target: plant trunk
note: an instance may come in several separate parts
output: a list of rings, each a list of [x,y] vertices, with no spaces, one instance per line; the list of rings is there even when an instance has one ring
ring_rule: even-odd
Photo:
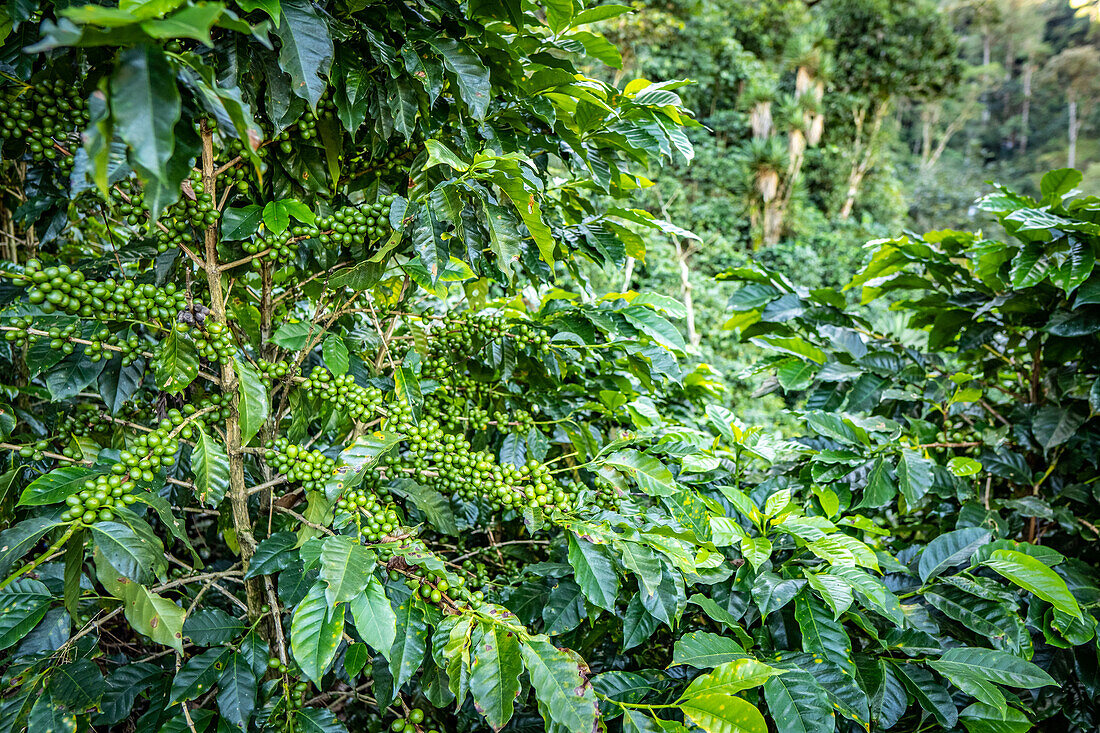
[[[1077,103],[1076,94],[1071,90],[1067,96],[1068,106],[1068,138],[1067,167],[1074,168],[1076,160],[1076,150],[1078,130],[1077,111]]]
[[[873,114],[872,123],[867,133],[865,140],[861,140],[859,133],[861,124],[857,124],[857,139],[853,164],[847,179],[847,189],[844,202],[839,213],[839,219],[844,220],[849,218],[853,210],[862,182],[874,163],[875,144],[889,105],[889,98],[877,103]],[[856,118],[861,122],[861,116]]]
[[[238,379],[232,360],[225,360],[221,362],[220,379],[222,393],[231,395],[230,411],[225,426],[226,443],[229,465],[229,495],[234,529],[244,569],[247,570],[256,546],[248,506],[248,492],[245,482],[239,415]],[[204,234],[205,254],[204,268],[206,272],[212,319],[228,328],[228,321],[217,251],[219,228],[216,223],[207,227]],[[203,190],[210,195],[213,202],[217,203],[212,133],[204,121],[202,125],[202,152]],[[248,613],[250,620],[258,618],[263,604],[261,578],[253,578],[245,582]]]

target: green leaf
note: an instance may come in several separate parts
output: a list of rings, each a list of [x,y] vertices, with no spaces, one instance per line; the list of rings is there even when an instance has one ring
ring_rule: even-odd
[[[151,581],[157,568],[164,565],[164,549],[156,535],[143,523],[124,524],[118,521],[98,521],[90,527],[97,549],[116,571],[126,578],[141,583]]]
[[[407,682],[421,665],[427,645],[427,639],[430,631],[422,603],[416,594],[403,600],[396,611],[396,632],[389,659],[389,667],[393,676],[395,691]]]
[[[155,179],[166,185],[171,183],[167,167],[175,146],[174,127],[180,118],[181,100],[172,65],[157,45],[140,45],[123,52],[110,82],[111,102],[114,130],[129,147],[131,164],[147,178]]]
[[[237,4],[244,10],[248,12],[259,9],[267,13],[277,26],[280,22],[281,8],[279,0],[237,0]]]
[[[414,505],[423,513],[434,528],[442,534],[453,536],[457,536],[460,532],[455,520],[454,514],[449,499],[437,491],[427,486],[422,485],[411,479],[395,479],[389,483],[388,489],[393,493],[411,500]]]
[[[666,348],[682,353],[686,347],[682,336],[677,328],[667,320],[648,307],[632,305],[619,311],[634,327]]]
[[[900,453],[902,458],[897,467],[900,490],[910,508],[915,507],[932,486],[934,462],[914,450],[904,450]]]
[[[117,415],[131,398],[135,395],[141,384],[145,372],[144,360],[139,359],[125,367],[121,358],[113,358],[105,361],[97,381],[97,388],[107,410],[113,415]]]
[[[260,542],[249,562],[249,567],[243,578],[247,579],[263,575],[268,575],[293,566],[297,560],[297,555],[294,551],[297,545],[297,535],[292,532],[276,532]]]
[[[318,708],[310,708],[298,709],[294,711],[294,725],[292,729],[304,733],[347,733],[345,726],[338,720],[333,712],[323,707]]]
[[[982,563],[1017,585],[1051,604],[1060,611],[1081,618],[1081,612],[1076,600],[1070,592],[1064,580],[1038,559],[1017,551],[1016,550],[993,550],[989,559]]]
[[[185,702],[207,693],[221,676],[225,668],[227,659],[233,654],[231,650],[219,647],[207,650],[191,658],[179,669],[172,681],[170,697],[172,703]]]
[[[1062,168],[1049,171],[1042,176],[1040,184],[1040,191],[1044,201],[1050,201],[1059,200],[1082,182],[1083,174],[1078,170],[1071,168]]]
[[[1048,262],[1044,255],[1043,249],[1040,245],[1034,244],[1022,249],[1013,259],[1010,274],[1011,282],[1014,288],[1022,289],[1034,286],[1041,282],[1046,278],[1048,271]]]
[[[933,676],[927,670],[912,663],[903,663],[891,660],[891,665],[897,672],[905,687],[923,709],[933,715],[938,723],[945,728],[950,729],[956,725],[958,718],[958,711],[946,689],[934,681]]]
[[[1003,712],[992,706],[979,702],[971,705],[960,712],[959,719],[965,727],[969,733],[1027,733],[1033,730],[1033,725],[1025,715],[1017,709],[1009,707]]]
[[[1086,416],[1071,409],[1053,405],[1048,405],[1037,409],[1032,422],[1032,431],[1040,445],[1047,451],[1065,443],[1076,434],[1077,430],[1085,423]]]
[[[518,638],[514,633],[496,624],[482,622],[473,649],[473,659],[468,686],[473,697],[475,708],[483,715],[494,730],[499,730],[512,718],[514,702],[520,691],[519,677],[523,669]]]
[[[195,445],[192,451],[191,464],[195,479],[195,485],[200,501],[214,507],[221,503],[229,487],[229,462],[227,452],[220,442],[207,435],[201,424],[195,424]]]
[[[338,376],[346,373],[349,367],[349,357],[348,350],[342,339],[333,333],[325,338],[322,345],[322,354],[326,366],[333,374]]]
[[[368,646],[362,643],[353,643],[348,646],[344,656],[344,666],[350,678],[354,679],[360,674],[369,660],[371,655]]]
[[[707,733],[767,733],[768,729],[766,722],[758,709],[744,699],[730,695],[718,694],[709,694],[693,697],[681,703],[680,708],[688,719]]]
[[[152,37],[157,39],[190,38],[198,41],[211,48],[214,46],[210,34],[210,29],[226,11],[225,6],[218,3],[204,2],[194,5],[185,7],[163,19],[143,21],[140,25],[142,30]]]
[[[217,697],[218,708],[223,718],[238,730],[246,731],[250,717],[255,708],[255,701],[257,690],[257,678],[247,660],[240,654],[233,654],[227,661],[218,682],[219,691]]]
[[[375,554],[351,538],[343,535],[324,538],[320,557],[321,565],[320,577],[327,585],[325,593],[328,604],[332,606],[349,601],[364,591],[373,574]]]
[[[676,492],[675,481],[671,472],[660,460],[652,456],[635,450],[630,449],[616,452],[602,460],[607,465],[618,469],[628,476],[634,479],[641,489],[652,496],[670,496]]]
[[[156,642],[173,648],[182,654],[183,649],[182,640],[185,611],[169,599],[163,597],[138,583],[120,578],[120,589],[117,594],[123,603],[125,616],[133,628]],[[102,522],[92,527],[98,527]]]
[[[326,597],[326,587],[321,583],[316,583],[295,610],[291,623],[290,639],[293,656],[305,675],[320,687],[322,678],[332,663],[342,637],[344,621],[344,605],[330,609]]]
[[[229,207],[225,209],[220,220],[221,232],[222,241],[239,241],[249,238],[257,232],[259,224],[262,219],[263,208],[257,204],[251,204],[240,208]]]
[[[76,733],[78,729],[76,716],[69,707],[56,699],[52,691],[47,689],[35,699],[27,720],[27,731],[47,731],[51,733]]]
[[[310,107],[315,109],[325,91],[334,50],[327,23],[317,14],[309,0],[281,0],[281,18],[275,33],[281,41],[278,65],[291,76],[291,89],[294,94],[308,101]]]
[[[348,605],[352,613],[355,627],[364,641],[389,660],[397,631],[397,619],[383,586],[377,579],[373,579],[362,593],[350,601]]]
[[[702,695],[716,694],[731,695],[741,691],[761,686],[771,677],[783,672],[755,660],[745,658],[724,663],[709,673],[693,680],[680,699],[692,698]]]
[[[918,566],[918,572],[922,582],[926,583],[949,568],[966,562],[982,546],[991,541],[992,535],[987,529],[972,527],[949,532],[933,539],[922,552]]]
[[[40,506],[63,502],[68,496],[76,494],[83,490],[85,481],[93,479],[103,471],[80,466],[62,466],[40,476],[29,484],[22,493],[18,502],[17,506]]]
[[[58,402],[71,399],[95,381],[105,368],[106,364],[105,359],[98,362],[91,362],[87,356],[80,352],[73,353],[48,372],[46,379],[46,385],[52,398]]]
[[[247,361],[237,355],[233,360],[239,380],[238,388],[239,400],[238,404],[241,445],[247,445],[259,431],[268,418],[270,404],[267,388],[258,371]]]
[[[835,620],[820,601],[804,591],[796,600],[794,616],[802,633],[802,646],[805,651],[818,655],[832,662],[853,676],[856,672],[852,656],[851,642],[842,624]]]
[[[965,477],[978,474],[982,469],[982,465],[979,461],[965,457],[957,456],[951,458],[948,462],[948,468],[952,474],[958,477]]]
[[[594,692],[576,658],[557,648],[543,637],[535,637],[521,642],[521,653],[539,704],[544,720],[553,722],[572,733],[595,733],[597,718],[597,703]]]
[[[571,533],[568,536],[568,559],[574,570],[574,578],[590,602],[609,611],[614,611],[619,590],[619,577],[612,559],[604,546],[591,543]]]
[[[283,348],[293,351],[301,350],[310,343],[312,338],[320,332],[319,327],[309,322],[299,321],[288,321],[277,328],[271,342]]]
[[[492,95],[489,72],[475,53],[467,46],[445,35],[430,34],[424,39],[440,56],[446,69],[453,77],[458,86],[459,95],[468,108],[472,117],[478,121],[485,118]]]
[[[197,377],[199,369],[198,355],[191,341],[174,328],[161,343],[153,360],[153,368],[157,384],[162,390],[171,394],[179,394]]]
[[[290,222],[290,215],[284,201],[273,201],[268,203],[263,207],[262,214],[262,218],[266,229],[275,234],[280,234],[285,232],[289,226]]]
[[[33,629],[44,617],[53,599],[52,595],[47,587],[39,581],[24,578],[13,582],[0,592],[0,650],[6,649],[17,643]]]
[[[701,669],[716,667],[734,660],[748,658],[746,651],[735,639],[704,631],[695,631],[685,635],[676,641],[674,646],[672,664],[676,665],[683,664]]]
[[[849,585],[857,593],[865,606],[874,610],[900,627],[905,626],[905,618],[899,599],[882,581],[863,570],[854,567],[840,566],[832,566],[829,571],[829,575],[839,578]]]
[[[404,403],[413,409],[414,416],[419,415],[419,409],[423,399],[418,378],[412,369],[406,366],[402,366],[394,370],[395,392],[399,401]]]
[[[223,610],[214,608],[196,610],[186,618],[183,627],[184,637],[190,639],[192,643],[201,646],[212,646],[220,644],[228,644],[242,634],[245,629],[243,622],[231,616]]]
[[[851,586],[841,578],[828,574],[820,574],[804,569],[804,574],[811,588],[818,592],[832,610],[834,619],[838,619],[851,605],[854,601],[854,594]]]
[[[818,684],[813,675],[800,669],[787,670],[783,675],[769,677],[764,683],[763,689],[769,712],[776,726],[778,733],[814,733],[835,730],[835,717],[829,700],[824,689]]]

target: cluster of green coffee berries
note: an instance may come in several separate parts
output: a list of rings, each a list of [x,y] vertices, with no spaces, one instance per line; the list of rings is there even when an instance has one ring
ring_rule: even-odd
[[[91,338],[92,343],[86,347],[85,352],[91,362],[97,362],[105,358],[110,359],[117,353],[121,354],[121,363],[123,367],[128,366],[140,356],[140,349],[142,342],[139,336],[131,331],[112,333],[107,327],[102,327]],[[50,342],[52,348],[54,342]]]
[[[291,482],[301,482],[305,490],[317,490],[322,488],[329,477],[333,474],[336,462],[319,451],[306,449],[282,437],[265,443],[265,460]]]
[[[271,656],[268,661],[269,669],[279,674],[283,678],[284,696],[283,702],[289,711],[300,710],[304,705],[306,696],[310,688],[309,683],[299,679],[300,671],[292,659],[289,665],[284,663],[277,657]],[[265,615],[270,612],[270,607],[264,605],[260,611]]]
[[[107,429],[112,425],[111,421],[98,410],[94,405],[86,403],[79,403],[76,411],[64,417],[58,425],[58,432],[63,435],[70,435],[76,437],[87,436],[99,431]],[[70,457],[79,457],[75,455]]]
[[[421,730],[420,726],[425,722],[425,711],[419,708],[413,708],[404,716],[399,715],[390,725],[390,730],[394,733],[416,733]],[[425,729],[422,733],[440,733],[435,729]]]
[[[54,326],[43,332],[45,336],[31,332],[35,321],[28,317],[17,317],[10,320],[11,325],[4,335],[5,340],[18,347],[36,342],[44,338],[50,338],[49,345],[51,349],[59,350],[66,355],[73,353],[75,349],[74,345],[69,339],[78,333],[77,323],[70,323],[60,327]]]
[[[397,459],[400,464],[413,468],[413,476],[418,482],[431,487],[445,495],[453,495],[465,500],[482,499],[502,509],[516,509],[527,507],[565,508],[570,506],[573,494],[554,480],[547,467],[532,459],[520,467],[499,462],[487,451],[473,451],[470,442],[463,435],[444,432],[437,417],[422,418],[419,425],[406,422],[397,424],[397,430],[407,436],[408,450]],[[382,456],[379,463],[389,460]]]
[[[85,524],[92,524],[98,521],[110,521],[114,519],[114,509],[121,506],[133,504],[137,498],[132,492],[136,485],[133,479],[117,475],[100,475],[92,479],[85,480],[79,493],[68,496],[65,501],[67,508],[61,515],[61,520],[65,522],[78,520]]]
[[[506,430],[510,432],[514,432],[520,435],[526,435],[535,424],[535,420],[528,410],[518,409],[509,413],[505,411],[497,411],[493,413],[493,420],[501,431]]]
[[[215,362],[222,362],[231,359],[236,351],[236,348],[231,330],[223,323],[207,319],[201,330],[192,328],[185,323],[175,323],[175,329],[180,333],[190,333],[196,350],[202,357]]]
[[[455,582],[453,586],[444,573],[438,571],[430,570],[418,565],[414,565],[408,568],[404,581],[406,586],[424,600],[437,605],[443,603],[445,599],[453,603],[468,603],[476,608],[484,599],[484,592],[480,590],[471,590],[468,586],[466,577],[462,575],[454,575]],[[391,580],[396,579],[391,571]]]
[[[341,411],[346,413],[355,420],[365,422],[376,412],[380,411],[385,404],[383,391],[374,387],[362,387],[357,384],[351,374],[335,375],[324,369],[317,368],[310,372],[309,378],[302,381],[301,386],[309,398],[319,397]]]
[[[274,362],[259,359],[256,365],[261,378],[268,382],[284,378],[290,372],[291,368],[290,364],[284,361]]]
[[[394,195],[381,195],[376,202],[357,206],[350,205],[337,208],[331,216],[319,218],[316,225],[325,232],[320,235],[320,240],[327,245],[347,245],[377,241],[390,232],[389,213],[390,205],[394,199]]]
[[[23,141],[33,161],[55,160],[64,172],[72,168],[75,138],[88,124],[87,106],[78,85],[60,80],[53,80],[18,87],[13,94],[0,96],[0,139]],[[64,151],[58,149],[54,142],[62,143]]]
[[[111,207],[116,214],[122,217],[129,226],[136,226],[142,223],[148,218],[149,212],[144,205],[144,190],[132,179],[124,179],[110,189],[110,201]]]
[[[375,492],[363,488],[359,488],[344,493],[337,501],[338,509],[351,513],[365,542],[379,542],[400,526],[400,517],[394,504],[390,503],[384,504]]]
[[[242,242],[242,247],[246,253],[256,255],[252,262],[252,267],[257,270],[265,259],[269,259],[278,264],[285,264],[294,260],[298,253],[295,243],[302,240],[319,236],[320,232],[316,227],[308,225],[296,225],[278,233],[267,231],[262,236]]]
[[[504,317],[477,313],[467,314],[449,313],[440,320],[437,328],[433,330],[428,352],[435,356],[450,352],[468,353],[482,346],[486,340],[502,335],[508,322]]]
[[[36,461],[42,461],[45,457],[44,451],[50,450],[50,442],[45,440],[40,440],[34,444],[21,446],[18,451],[19,457],[30,459]]]
[[[425,411],[438,419],[442,426],[452,431],[467,432],[471,431],[478,432],[488,430],[490,426],[490,413],[479,404],[479,390],[473,387],[462,390],[456,390],[453,384],[461,379],[453,374],[441,374],[438,378],[428,376],[429,372],[425,370],[422,374],[426,378],[441,382],[442,388],[425,396]]]
[[[171,434],[175,426],[171,418],[165,418],[156,429],[138,436],[129,449],[120,452],[118,463],[112,465],[112,472],[118,475],[129,475],[132,480],[154,481],[156,471],[164,467],[172,466],[175,462],[175,456],[179,448],[179,440]],[[179,421],[182,423],[182,414]]]
[[[37,259],[27,261],[24,271],[19,278],[27,288],[28,302],[40,306],[44,313],[62,312],[85,318],[170,321],[186,306],[187,296],[172,283],[162,286],[135,283],[131,278],[118,281],[112,278],[101,281],[87,279],[82,272],[73,270],[64,264],[44,267]]]

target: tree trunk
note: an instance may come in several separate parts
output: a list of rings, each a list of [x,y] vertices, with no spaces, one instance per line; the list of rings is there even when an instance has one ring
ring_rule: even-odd
[[[991,62],[991,36],[989,32],[988,27],[983,24],[982,31],[982,63],[983,67],[987,67]],[[990,118],[990,111],[987,96],[983,91],[983,102],[981,120],[983,124],[989,122]]]
[[[853,209],[863,180],[871,168],[874,161],[875,144],[889,105],[889,98],[878,102],[874,111],[872,121],[865,140],[861,141],[858,135],[859,125],[857,123],[857,140],[853,164],[847,180],[847,188],[844,203],[839,213],[839,219],[844,220],[849,218]]]
[[[920,168],[923,170],[928,168],[928,162],[932,152],[933,127],[939,116],[939,105],[932,103],[928,103],[922,108],[921,113],[922,132],[920,154]]]
[[[1032,77],[1034,70],[1034,65],[1030,57],[1024,67],[1022,78],[1023,102],[1021,113],[1021,128],[1020,151],[1021,155],[1026,154],[1028,146],[1029,136],[1030,112],[1032,93]]]
[[[1068,140],[1067,167],[1074,168],[1076,160],[1076,149],[1078,129],[1077,110],[1077,102],[1076,95],[1072,90],[1067,94],[1068,108]]]
[[[629,255],[626,259],[623,283],[621,289],[622,292],[629,291],[635,266],[635,258]]]
[[[256,547],[248,505],[249,496],[244,473],[244,455],[242,450],[239,411],[238,377],[232,360],[226,359],[221,362],[220,384],[223,394],[231,397],[230,410],[225,426],[226,446],[229,465],[229,487],[228,494],[235,533],[244,569],[247,570]],[[212,319],[228,328],[228,320],[217,247],[220,237],[218,223],[208,226],[204,233],[205,254],[203,267],[206,274]],[[213,145],[212,132],[203,121],[201,130],[202,152],[201,156],[203,189],[216,203]],[[258,618],[263,601],[260,578],[251,578],[245,584],[249,620]]]

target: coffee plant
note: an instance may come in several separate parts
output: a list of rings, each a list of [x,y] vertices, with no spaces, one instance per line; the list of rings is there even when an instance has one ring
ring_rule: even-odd
[[[661,163],[693,156],[677,81],[605,83],[593,69],[622,60],[593,24],[629,11],[621,5],[259,1],[230,4],[167,1],[159,4],[9,6],[2,63],[2,378],[0,508],[0,728],[4,731],[599,731],[1029,730],[1095,730],[1097,693],[1095,531],[1097,433],[1095,199],[1062,199],[1080,179],[1067,170],[1051,174],[1041,203],[1003,192],[984,201],[1022,245],[951,232],[881,243],[858,282],[868,299],[899,297],[911,330],[884,334],[834,291],[802,292],[762,269],[726,273],[749,284],[734,297],[731,327],[776,354],[766,360],[808,431],[794,441],[739,423],[705,368],[691,369],[677,326],[684,304],[661,293],[594,293],[587,274],[643,257],[648,238],[693,235],[628,203]]]

